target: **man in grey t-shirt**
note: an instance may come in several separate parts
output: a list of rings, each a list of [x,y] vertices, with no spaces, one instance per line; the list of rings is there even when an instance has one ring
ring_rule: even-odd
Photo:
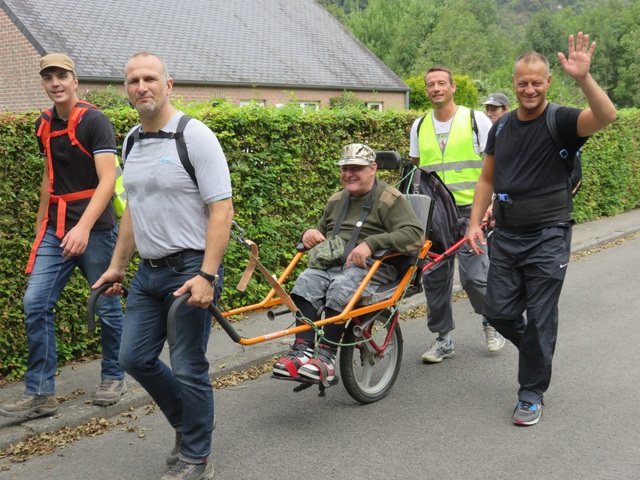
[[[142,260],[130,285],[121,347],[120,362],[124,369],[148,391],[176,431],[175,446],[166,461],[170,468],[163,480],[180,478],[211,479],[214,473],[211,450],[214,415],[214,402],[206,353],[212,319],[206,308],[214,299],[214,289],[220,280],[218,274],[228,242],[233,214],[230,177],[225,157],[216,136],[202,123],[194,119],[189,121],[183,132],[190,162],[195,172],[195,182],[181,163],[175,140],[165,134],[175,132],[182,114],[171,105],[169,99],[173,84],[163,60],[156,55],[142,52],[133,56],[125,67],[125,84],[128,97],[140,115],[139,137],[125,158],[124,181],[128,202],[122,217],[118,241],[109,268],[93,288],[107,282],[116,282],[107,294],[121,294],[126,266],[137,247]],[[175,298],[187,292],[192,294],[185,307],[178,311],[176,343],[170,348],[171,369],[158,358],[165,344],[167,313]]]

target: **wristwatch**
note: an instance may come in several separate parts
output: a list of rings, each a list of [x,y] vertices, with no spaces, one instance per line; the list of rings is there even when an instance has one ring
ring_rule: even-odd
[[[200,276],[204,278],[208,281],[211,282],[211,285],[214,286],[216,285],[219,279],[219,275],[212,275],[203,271],[204,270],[200,270],[198,274]]]

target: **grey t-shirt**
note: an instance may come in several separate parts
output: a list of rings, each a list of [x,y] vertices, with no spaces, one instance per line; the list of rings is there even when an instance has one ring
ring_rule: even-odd
[[[175,139],[147,138],[137,140],[125,160],[123,181],[132,218],[136,248],[143,259],[158,259],[186,249],[204,250],[209,217],[207,205],[231,197],[231,182],[226,159],[216,136],[205,124],[193,118],[185,127],[184,136],[190,160],[193,165],[198,183],[197,187],[181,163]],[[179,120],[183,113],[178,111],[160,131],[175,132]],[[138,127],[130,131],[128,136]]]

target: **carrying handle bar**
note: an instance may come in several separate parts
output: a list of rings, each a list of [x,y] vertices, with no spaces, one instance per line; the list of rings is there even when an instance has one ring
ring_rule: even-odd
[[[191,296],[191,292],[187,292],[175,299],[170,308],[167,317],[167,341],[169,345],[174,345],[176,340],[177,332],[177,328],[176,319],[177,311]],[[207,308],[208,310],[227,334],[235,343],[240,343],[241,337],[225,317],[220,312],[212,302]]]
[[[113,286],[116,282],[108,282],[103,284],[99,287],[91,292],[88,300],[87,307],[87,327],[89,331],[94,332],[96,327],[95,318],[95,309],[98,298],[107,290]],[[128,291],[123,285],[123,295],[125,298],[128,294]]]

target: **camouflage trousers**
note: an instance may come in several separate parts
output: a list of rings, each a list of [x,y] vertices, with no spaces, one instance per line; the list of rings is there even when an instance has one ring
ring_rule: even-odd
[[[299,276],[291,293],[304,298],[312,304],[316,310],[323,306],[338,312],[342,311],[351,299],[369,270],[352,265],[348,269],[343,265],[324,270],[308,268]],[[397,271],[392,265],[381,264],[374,276],[363,292],[363,296],[373,295],[379,285],[391,283],[397,278]],[[368,265],[373,262],[368,260]]]

